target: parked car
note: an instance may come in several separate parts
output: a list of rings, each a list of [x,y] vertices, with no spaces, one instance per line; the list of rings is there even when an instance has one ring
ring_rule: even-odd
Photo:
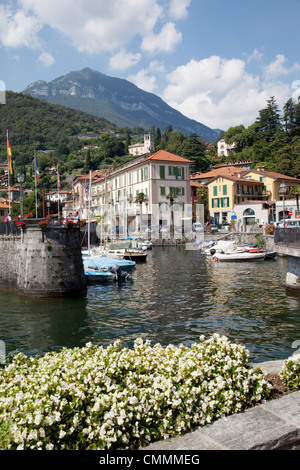
[[[204,227],[203,227],[202,223],[198,222],[194,222],[196,223],[193,223],[193,231],[197,232],[201,232],[204,231]]]
[[[210,224],[208,227],[210,232],[213,233],[217,232],[218,230],[218,228],[216,224]]]

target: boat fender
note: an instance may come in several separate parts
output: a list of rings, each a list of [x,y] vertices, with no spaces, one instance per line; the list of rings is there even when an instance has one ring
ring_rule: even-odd
[[[216,250],[215,249],[211,249],[210,252],[212,256],[216,253]]]

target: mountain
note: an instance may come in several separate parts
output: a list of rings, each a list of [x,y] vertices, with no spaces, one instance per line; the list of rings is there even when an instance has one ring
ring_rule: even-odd
[[[163,131],[170,123],[173,128],[182,131],[186,136],[195,133],[205,141],[216,141],[219,131],[210,128],[194,120],[188,118],[168,105],[160,98],[154,94],[146,92],[126,80],[108,76],[85,67],[83,70],[71,72],[48,83],[41,80],[34,82],[25,89],[23,93],[45,100],[49,102],[80,110],[96,116],[104,118],[112,122],[119,127],[141,127],[147,130],[153,125]]]

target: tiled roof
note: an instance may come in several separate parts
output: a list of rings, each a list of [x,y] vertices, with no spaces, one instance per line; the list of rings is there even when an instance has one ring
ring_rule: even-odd
[[[273,172],[268,171],[252,170],[248,170],[244,172],[241,173],[246,174],[250,172],[255,172],[255,173],[263,175],[273,177],[271,178],[277,179],[291,181],[297,182],[298,181],[300,185],[300,180],[299,180],[296,178],[281,174]]]
[[[208,184],[215,180],[216,179],[220,176],[221,176],[226,179],[227,179],[240,183],[248,184],[252,184],[259,185],[259,184],[263,185],[265,183],[256,180],[250,179],[241,178],[241,177],[234,175],[219,175],[221,174],[217,175],[212,179],[210,181]]]
[[[145,159],[147,160],[151,160],[164,161],[171,162],[188,163],[192,163],[192,161],[163,150],[159,150]]]
[[[197,173],[192,175],[191,178],[193,180],[201,179],[214,178],[218,176],[224,176],[222,175],[231,176],[241,173],[241,168],[240,168],[233,166],[229,166],[227,167],[223,167],[215,169],[205,173]]]

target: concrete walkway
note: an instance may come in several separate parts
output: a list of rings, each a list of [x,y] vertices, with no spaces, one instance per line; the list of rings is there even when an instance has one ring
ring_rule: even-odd
[[[147,451],[177,451],[210,450],[300,450],[300,390],[277,399],[269,401],[241,413],[222,418],[209,425],[200,428],[181,437],[157,442],[138,450]],[[265,374],[272,373],[279,373],[284,361],[272,361],[254,365],[260,367]]]

